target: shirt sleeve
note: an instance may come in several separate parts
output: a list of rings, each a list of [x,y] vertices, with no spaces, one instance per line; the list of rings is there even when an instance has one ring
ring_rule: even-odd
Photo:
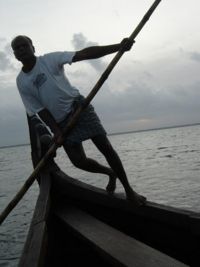
[[[71,52],[73,51],[69,52],[70,51],[66,52],[68,51],[64,52],[61,52],[61,56],[60,63],[61,65],[66,64],[71,64],[74,56],[76,52]]]
[[[63,67],[64,64],[71,64],[73,60],[73,58],[76,53],[75,51],[61,51],[59,52],[55,52],[49,53],[44,55],[44,58],[47,63],[47,65],[55,66],[56,65],[58,67]]]

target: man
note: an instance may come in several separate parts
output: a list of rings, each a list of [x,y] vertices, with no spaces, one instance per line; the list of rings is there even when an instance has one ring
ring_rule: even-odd
[[[31,40],[28,36],[19,35],[13,39],[11,45],[15,56],[22,64],[22,69],[17,78],[17,83],[18,89],[27,112],[29,116],[36,114],[49,126],[54,135],[55,142],[60,145],[63,141],[63,146],[69,158],[74,165],[79,168],[89,172],[106,174],[110,178],[106,188],[108,192],[113,193],[116,187],[116,178],[119,178],[125,190],[127,199],[139,206],[145,203],[145,197],[138,194],[132,189],[129,183],[123,166],[119,157],[107,138],[106,133],[99,119],[91,105],[83,111],[77,123],[68,136],[62,139],[62,130],[69,120],[77,105],[80,105],[84,99],[76,88],[71,85],[64,73],[64,64],[69,64],[83,60],[98,58],[118,51],[123,46],[127,51],[131,49],[133,43],[126,38],[121,43],[107,46],[97,46],[89,47],[79,51],[73,52],[54,52],[38,57],[35,56],[35,49]],[[87,157],[83,148],[82,143],[86,139],[91,139],[98,149],[105,157],[111,168],[102,165],[94,160]]]

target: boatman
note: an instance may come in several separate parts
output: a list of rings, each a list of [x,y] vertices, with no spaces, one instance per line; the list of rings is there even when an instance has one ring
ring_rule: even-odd
[[[65,64],[71,64],[79,61],[98,58],[119,51],[122,45],[126,51],[130,50],[134,43],[127,38],[123,39],[121,43],[104,46],[96,46],[90,47],[77,51],[52,52],[38,57],[35,54],[35,50],[32,40],[28,37],[23,35],[19,35],[12,40],[11,45],[15,56],[22,64],[22,68],[17,78],[17,86],[24,105],[29,116],[38,115],[42,120],[51,130],[54,135],[54,139],[58,146],[62,144],[70,160],[76,167],[88,172],[99,173],[108,175],[109,179],[106,189],[109,193],[113,193],[116,187],[116,180],[118,177],[124,188],[127,199],[131,201],[137,206],[143,205],[147,199],[137,193],[131,188],[121,161],[118,155],[107,138],[106,132],[101,123],[91,104],[83,111],[77,123],[70,133],[67,137],[62,137],[62,131],[70,119],[76,107],[84,101],[84,98],[75,87],[71,85],[65,74],[64,67]],[[83,140],[91,139],[94,144],[105,157],[110,167],[103,166],[93,159],[87,157],[82,144]]]

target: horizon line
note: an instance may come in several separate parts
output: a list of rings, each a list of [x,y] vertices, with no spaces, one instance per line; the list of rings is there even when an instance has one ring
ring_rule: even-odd
[[[108,133],[108,136],[124,134],[134,133],[141,132],[149,131],[160,130],[168,129],[172,128],[187,127],[191,126],[200,125],[200,122],[196,123],[187,124],[177,125],[167,126],[152,128],[137,130],[133,130],[121,132],[118,132]],[[26,146],[31,144],[29,143],[24,143],[20,144],[14,144],[10,145],[0,146],[0,149],[11,148],[11,147]]]

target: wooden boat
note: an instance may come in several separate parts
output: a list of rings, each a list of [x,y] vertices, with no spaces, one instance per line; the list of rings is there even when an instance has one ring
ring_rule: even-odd
[[[200,244],[200,214],[182,210],[148,202],[145,206],[138,208],[134,208],[132,204],[124,199],[124,195],[108,195],[106,191],[84,183],[70,177],[61,171],[52,159],[37,179],[40,184],[40,193],[37,202],[27,238],[19,264],[20,267],[46,266],[116,266],[159,267],[200,266],[199,252]],[[32,149],[32,157],[34,166],[42,155],[43,145],[40,141],[39,136],[48,136],[46,131],[36,119],[37,122],[31,123],[29,118],[30,133]],[[34,128],[32,124],[36,125],[37,131],[33,130]]]

